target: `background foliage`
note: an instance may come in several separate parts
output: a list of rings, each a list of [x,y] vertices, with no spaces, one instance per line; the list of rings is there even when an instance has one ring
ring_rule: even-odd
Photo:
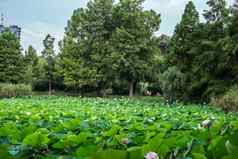
[[[149,91],[153,95],[160,94],[167,98],[171,103],[177,100],[188,102],[210,102],[211,98],[222,96],[224,94],[238,82],[238,34],[237,25],[238,13],[237,0],[232,7],[228,7],[225,0],[207,0],[208,9],[203,12],[204,22],[200,21],[201,17],[193,2],[190,0],[186,6],[180,22],[176,26],[173,35],[170,37],[166,35],[156,36],[161,22],[160,14],[152,10],[146,10],[142,7],[145,0],[121,0],[117,3],[112,0],[90,0],[86,8],[79,8],[75,10],[66,27],[64,38],[59,43],[60,50],[57,54],[54,50],[54,39],[49,33],[43,42],[44,46],[44,50],[39,54],[31,45],[23,55],[20,43],[14,35],[7,31],[0,35],[0,82],[5,83],[23,83],[31,85],[34,91],[49,91],[51,94],[58,90],[77,93],[82,95],[91,94],[98,96],[112,95],[125,95],[144,94]],[[147,83],[148,87],[143,87],[143,92],[141,83]]]

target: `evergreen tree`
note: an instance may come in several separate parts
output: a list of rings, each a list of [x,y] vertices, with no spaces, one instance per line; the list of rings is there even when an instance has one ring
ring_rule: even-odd
[[[168,53],[168,49],[170,41],[171,38],[168,36],[164,34],[162,34],[158,39],[160,51],[162,55],[166,55]]]
[[[36,65],[38,60],[38,57],[37,52],[32,45],[30,45],[25,53],[24,59],[27,64],[32,65]]]
[[[238,26],[237,28],[238,24],[238,0],[236,0],[232,8],[231,24],[230,29],[230,35],[234,40],[238,41]]]
[[[209,9],[205,11],[204,15],[207,22],[199,24],[194,33],[193,34],[194,40],[194,44],[191,50],[193,57],[191,68],[189,82],[190,80],[189,89],[186,91],[189,92],[189,100],[205,101],[209,101],[211,97],[224,93],[229,86],[232,82],[233,76],[230,71],[230,58],[229,51],[227,49],[229,39],[228,34],[228,11],[225,0],[211,0],[207,2]]]
[[[233,75],[227,70],[231,69],[229,62],[231,62],[229,52],[226,48],[228,46],[227,42],[228,10],[225,1],[221,0],[209,0],[207,4],[209,5],[209,10],[206,10],[204,14],[207,23],[199,23],[198,13],[195,8],[191,0],[187,5],[181,21],[176,27],[175,32],[171,40],[170,47],[170,52],[167,57],[167,62],[169,66],[173,68],[167,70],[168,72],[161,75],[162,79],[166,80],[174,79],[170,77],[179,77],[175,80],[170,82],[172,86],[174,82],[178,86],[171,95],[178,99],[181,99],[186,101],[197,100],[199,101],[204,100],[208,101],[213,96],[224,92],[229,87],[229,83],[232,83]],[[172,91],[167,90],[167,93]]]
[[[24,69],[23,56],[21,52],[21,48],[19,40],[15,35],[8,30],[0,34],[0,82],[9,83],[19,83],[23,82],[24,73]]]
[[[208,0],[207,3],[208,7],[209,5],[209,10],[205,10],[203,16],[204,14],[205,19],[210,23],[218,22],[222,22],[226,21],[229,14],[229,10],[227,9],[226,2],[225,0]]]
[[[159,28],[160,20],[160,16],[152,11],[143,11],[141,4],[144,1],[138,0],[134,1],[122,0],[117,4],[115,5],[112,0],[93,0],[95,1],[90,1],[85,9],[79,9],[75,11],[66,29],[66,35],[62,43],[61,54],[61,59],[64,73],[64,80],[67,85],[77,86],[81,88],[84,86],[92,86],[104,91],[111,86],[113,82],[119,79],[128,81],[130,84],[131,96],[133,93],[135,83],[143,78],[149,73],[149,69],[152,65],[154,59],[153,48],[152,47],[153,35]]]
[[[154,38],[153,36],[159,28],[161,20],[160,15],[151,10],[149,11],[144,11],[142,6],[143,0],[132,1],[126,0],[121,0],[119,4],[115,8],[114,17],[115,15],[115,23],[118,25],[116,30],[113,35],[113,39],[114,51],[112,55],[113,63],[116,72],[119,79],[127,81],[129,86],[129,96],[133,96],[135,88],[136,83],[143,81],[147,78],[151,78],[153,75],[152,71],[155,65],[158,60],[156,56],[158,49],[155,48]]]
[[[37,91],[48,91],[49,89],[49,80],[48,71],[46,66],[48,65],[46,59],[43,57],[39,56],[37,64],[34,69],[33,72],[34,81],[33,82],[33,89]]]
[[[201,41],[196,50],[199,56],[194,59],[200,63],[195,64],[200,68],[196,73],[197,76],[192,80],[197,84],[193,84],[192,91],[195,92],[200,92],[201,98],[208,101],[211,97],[224,92],[228,87],[230,82],[226,82],[232,78],[229,72],[229,64],[230,58],[229,51],[224,51],[226,45],[228,34],[228,19],[229,19],[228,15],[229,11],[226,4],[226,0],[211,0],[207,2],[209,9],[205,11],[204,16],[207,21],[207,23],[201,25],[199,35],[197,34],[200,38],[199,41]]]
[[[224,0],[209,0],[208,2],[209,10],[205,11],[204,15],[207,22],[205,23],[199,23],[198,18],[198,14],[192,2],[189,2],[186,8],[180,24],[176,27],[174,36],[172,38],[170,48],[171,51],[168,57],[168,64],[177,67],[178,73],[183,80],[180,85],[180,93],[176,93],[177,98],[188,101],[195,100],[199,101],[203,100],[208,101],[213,96],[224,92],[228,88],[232,78],[233,78],[228,69],[230,69],[228,62],[230,62],[230,58],[229,51],[224,51],[227,45],[228,15],[228,10]]]
[[[54,40],[55,40],[49,33],[44,40],[43,42],[44,48],[43,52],[42,50],[42,55],[46,62],[45,69],[47,73],[48,84],[48,88],[49,94],[50,96],[52,91],[53,73],[55,64],[54,57],[55,59],[54,46]]]
[[[185,8],[184,14],[182,15],[182,19],[180,23],[176,26],[174,34],[172,37],[170,44],[169,54],[167,55],[166,56],[168,68],[162,75],[161,73],[161,79],[166,80],[173,85],[172,83],[176,83],[177,84],[179,88],[172,90],[164,90],[166,92],[169,99],[174,99],[176,99],[175,98],[184,100],[189,98],[190,94],[189,90],[190,88],[191,83],[190,82],[193,75],[192,73],[193,61],[195,55],[196,57],[196,55],[193,51],[193,47],[196,46],[197,40],[194,35],[196,31],[199,24],[199,14],[196,9],[192,1],[189,1]],[[164,89],[168,88],[162,85],[166,82],[161,82],[162,87],[164,87]],[[174,78],[170,78],[172,77],[176,77],[178,76],[181,80]],[[173,94],[168,94],[169,92],[173,92]],[[170,87],[171,89],[175,87]],[[169,101],[172,102],[171,100]]]
[[[227,59],[226,67],[228,67],[227,71],[229,72],[231,77],[232,81],[230,79],[229,83],[233,85],[237,84],[238,80],[238,44],[237,46],[238,40],[238,4],[238,0],[236,0],[232,8],[231,22],[229,28],[229,38],[227,38],[224,40],[223,47],[224,48],[223,51],[230,56],[228,56],[226,57],[230,59],[228,61]]]
[[[176,26],[174,34],[171,40],[171,53],[169,59],[170,60],[172,64],[176,64],[183,73],[187,70],[185,69],[190,69],[191,59],[192,61],[193,56],[190,51],[194,44],[195,38],[193,37],[193,33],[199,23],[199,14],[196,9],[192,1],[191,1],[186,5],[184,13],[182,16],[182,19],[180,23]]]
[[[112,15],[113,1],[111,0],[95,0],[89,2],[86,9],[79,9],[75,10],[73,15],[67,26],[66,31],[66,35],[62,43],[61,55],[62,63],[63,63],[64,79],[66,85],[81,88],[87,86],[92,87],[96,87],[99,94],[105,94],[105,90],[107,86],[110,82],[112,77],[111,70],[110,54],[112,50],[110,38],[112,33],[115,28],[113,25]]]
[[[35,75],[36,68],[37,70],[38,68],[38,64],[39,58],[36,51],[33,47],[33,46],[30,45],[28,48],[29,49],[25,52],[24,61],[26,74],[25,75],[25,81],[27,84],[31,84],[33,86],[37,78]]]

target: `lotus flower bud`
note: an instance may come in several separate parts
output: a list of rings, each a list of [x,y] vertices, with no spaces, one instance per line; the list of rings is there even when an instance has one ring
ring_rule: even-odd
[[[26,112],[26,115],[30,116],[31,114],[31,112]]]
[[[124,145],[128,145],[129,143],[129,139],[127,138],[123,138],[121,141],[122,144]]]
[[[158,154],[154,152],[150,152],[146,154],[145,157],[147,159],[159,159]]]
[[[208,128],[211,127],[212,121],[210,120],[204,120],[201,124],[204,128]]]

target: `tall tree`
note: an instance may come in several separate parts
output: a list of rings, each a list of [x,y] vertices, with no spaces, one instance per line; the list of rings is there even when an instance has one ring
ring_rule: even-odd
[[[122,0],[115,5],[112,0],[93,0],[88,3],[87,8],[83,9],[79,9],[75,11],[66,29],[66,35],[62,43],[61,56],[63,66],[65,83],[71,85],[77,85],[81,87],[85,85],[91,85],[98,88],[98,90],[104,90],[112,84],[117,79],[129,81],[130,95],[133,95],[135,83],[142,80],[151,73],[152,66],[155,60],[154,56],[155,52],[153,35],[159,28],[160,20],[160,16],[153,11],[144,11],[142,7],[142,0],[131,1],[127,0]]]
[[[36,50],[32,45],[30,45],[25,53],[25,54],[24,58],[26,63],[31,65],[35,65],[37,63],[38,59],[37,51]]]
[[[188,100],[208,101],[214,96],[223,93],[229,86],[231,82],[233,77],[228,70],[230,69],[229,63],[230,59],[229,51],[225,51],[227,46],[229,43],[227,42],[228,32],[228,16],[229,11],[226,5],[226,1],[222,0],[210,0],[207,2],[209,9],[204,11],[204,16],[207,21],[198,25],[193,34],[194,44],[191,49],[191,53],[194,57],[189,61],[191,61],[190,70],[190,75],[188,87],[189,89],[185,91],[189,93]]]
[[[54,70],[55,61],[54,60],[55,56],[54,49],[54,42],[55,40],[49,33],[44,40],[43,42],[44,48],[43,52],[42,50],[42,55],[46,61],[47,63],[45,67],[45,68],[47,72],[48,83],[48,87],[49,95],[51,95],[52,91],[53,72]]]
[[[164,92],[167,92],[168,99],[185,99],[189,98],[190,80],[193,75],[192,76],[191,70],[193,66],[193,62],[194,56],[196,56],[193,51],[193,47],[195,46],[197,42],[195,36],[194,38],[194,33],[195,33],[199,24],[199,14],[194,5],[192,1],[189,1],[185,8],[184,13],[182,16],[181,22],[176,26],[174,34],[171,39],[169,52],[166,56],[168,68],[161,76],[161,79],[168,81],[173,85],[174,82],[179,88],[173,89],[175,87],[171,87],[169,88],[174,90],[164,90]],[[164,86],[163,86],[165,82],[161,82],[162,86],[166,89],[168,88]],[[179,79],[175,78],[171,78],[173,77],[177,77],[178,75]]]
[[[118,77],[122,80],[128,81],[129,89],[129,96],[133,96],[136,83],[144,80],[150,76],[154,66],[157,61],[156,56],[157,51],[154,47],[154,40],[153,36],[155,32],[159,30],[160,22],[161,22],[160,15],[153,11],[144,11],[142,6],[143,0],[129,1],[131,0],[121,0],[117,5],[114,10],[115,23],[117,24],[117,28],[113,35],[113,39],[114,51],[112,55],[113,63],[116,72]]]
[[[230,83],[235,83],[235,85],[238,81],[238,44],[237,46],[238,40],[238,4],[238,0],[236,0],[232,8],[231,21],[229,28],[229,38],[227,38],[225,42],[226,42],[223,48],[225,48],[224,51],[229,52],[229,60],[226,64],[227,67],[229,67],[229,72],[231,73],[233,81]]]
[[[231,78],[229,74],[229,70],[228,63],[230,55],[228,55],[229,51],[224,51],[225,42],[228,36],[228,30],[229,10],[226,4],[226,0],[210,0],[207,2],[209,9],[204,11],[204,16],[207,21],[200,29],[203,31],[199,33],[202,35],[201,42],[199,46],[197,51],[199,54],[195,60],[199,61],[199,65],[201,69],[199,71],[200,77],[193,80],[195,81],[199,81],[198,87],[192,91],[200,90],[202,99],[209,100],[211,97],[224,92],[228,88],[229,82],[228,82]]]
[[[26,64],[25,68],[26,66],[25,72],[26,70],[25,81],[28,85],[29,84],[33,85],[35,80],[36,80],[37,77],[35,76],[35,72],[37,68],[38,64],[39,58],[36,51],[33,47],[33,46],[30,45],[28,48],[29,49],[25,52],[24,61],[25,66]]]
[[[21,48],[19,39],[12,33],[8,30],[0,34],[0,82],[13,83],[19,83],[23,82],[24,73],[24,69],[23,56],[21,52]]]
[[[238,26],[237,28],[238,24],[238,0],[236,0],[234,3],[233,7],[232,8],[231,24],[230,29],[230,36],[234,39],[238,41]]]
[[[70,20],[66,29],[66,35],[62,43],[61,56],[64,68],[63,69],[64,74],[64,78],[66,85],[73,85],[77,87],[81,88],[85,86],[92,86],[97,88],[99,95],[101,90],[105,90],[112,77],[111,70],[110,53],[112,52],[111,41],[110,42],[112,33],[115,28],[112,18],[113,0],[94,0],[89,2],[86,9],[78,9],[74,11],[73,15]]]
[[[208,7],[209,5],[209,10],[205,10],[203,16],[204,14],[205,19],[210,23],[218,22],[222,22],[226,21],[229,14],[229,10],[227,8],[226,1],[224,0],[208,0],[207,3]]]
[[[175,64],[180,68],[183,73],[186,69],[190,69],[189,64],[191,64],[191,58],[193,58],[193,55],[191,55],[190,51],[194,43],[195,38],[193,37],[193,33],[199,23],[199,14],[194,5],[192,1],[189,1],[185,8],[184,14],[182,15],[182,19],[180,23],[176,26],[175,31],[170,43],[171,47],[170,61]]]

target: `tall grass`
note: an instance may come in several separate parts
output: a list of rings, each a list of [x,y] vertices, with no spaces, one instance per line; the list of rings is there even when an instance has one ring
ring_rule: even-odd
[[[32,89],[30,85],[20,84],[14,84],[4,83],[0,83],[0,97],[3,98],[19,97],[20,96],[28,96],[32,94]]]

